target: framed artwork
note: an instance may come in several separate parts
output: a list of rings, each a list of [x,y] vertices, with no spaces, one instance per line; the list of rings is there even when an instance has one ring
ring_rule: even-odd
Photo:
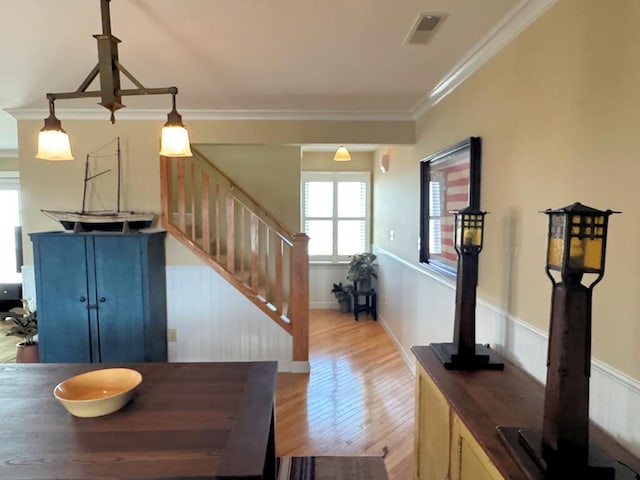
[[[481,141],[480,137],[470,137],[422,160],[420,168],[421,179],[420,238],[420,261],[425,267],[455,278],[457,270],[457,254],[453,245],[454,235],[454,220],[452,212],[471,206],[480,208],[480,181]]]

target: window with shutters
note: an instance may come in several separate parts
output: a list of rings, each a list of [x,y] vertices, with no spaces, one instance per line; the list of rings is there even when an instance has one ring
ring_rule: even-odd
[[[334,262],[347,261],[350,255],[367,251],[369,245],[370,199],[370,174],[366,172],[302,172],[302,209],[302,224],[304,231],[309,237],[308,253],[311,261],[323,261]]]
[[[21,283],[21,269],[20,260],[21,254],[20,221],[19,178],[12,172],[0,172],[0,283]]]
[[[442,254],[442,230],[442,215],[443,217],[441,198],[441,183],[438,181],[429,181],[429,188],[429,251],[434,254]]]

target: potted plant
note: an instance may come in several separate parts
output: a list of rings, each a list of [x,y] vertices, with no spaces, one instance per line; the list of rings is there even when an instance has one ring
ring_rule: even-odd
[[[341,281],[337,284],[334,283],[331,291],[334,295],[338,301],[340,308],[340,312],[347,313],[351,311],[352,294],[353,288],[352,286],[343,286]]]
[[[37,312],[30,310],[27,300],[22,299],[23,307],[12,308],[7,312],[0,312],[0,318],[5,320],[10,318],[14,325],[7,334],[22,337],[23,341],[17,344],[16,363],[38,363],[38,345],[34,338],[37,333]]]
[[[366,291],[371,289],[371,277],[377,278],[377,269],[378,265],[376,261],[377,257],[375,254],[369,252],[365,252],[360,254],[354,254],[351,258],[347,275],[347,279],[351,280],[357,287],[358,291]]]

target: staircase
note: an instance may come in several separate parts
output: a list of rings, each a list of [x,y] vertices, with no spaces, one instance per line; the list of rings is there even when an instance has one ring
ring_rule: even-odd
[[[212,164],[192,145],[193,157],[161,157],[161,196],[162,206],[161,221],[163,228],[210,266],[281,327],[292,336],[293,361],[308,362],[308,237],[303,233],[291,234],[268,212],[246,192]]]

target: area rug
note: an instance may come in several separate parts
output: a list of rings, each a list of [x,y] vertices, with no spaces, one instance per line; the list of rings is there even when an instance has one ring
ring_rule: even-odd
[[[388,480],[386,468],[382,457],[359,457],[319,456],[317,457],[281,457],[277,458],[278,471],[277,480]]]

